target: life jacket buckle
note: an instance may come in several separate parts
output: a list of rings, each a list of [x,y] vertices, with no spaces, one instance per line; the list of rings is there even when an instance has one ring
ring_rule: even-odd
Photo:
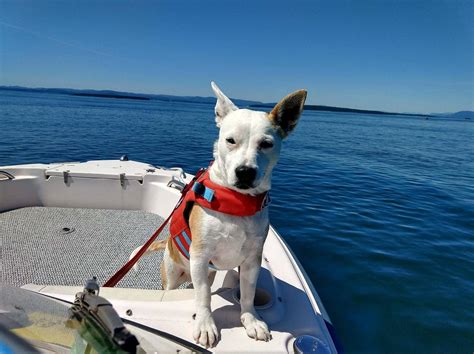
[[[211,189],[207,187],[203,184],[199,182],[195,182],[195,183],[192,188],[193,191],[198,195],[202,197],[208,201],[209,202],[211,202],[214,196],[214,190]]]

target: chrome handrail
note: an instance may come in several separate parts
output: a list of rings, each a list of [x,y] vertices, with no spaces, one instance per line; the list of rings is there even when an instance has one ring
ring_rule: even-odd
[[[180,173],[180,176],[183,180],[187,178],[186,174],[182,168],[178,167],[171,167],[173,168],[168,168],[168,170],[175,171]]]
[[[3,171],[0,170],[0,175],[1,175],[5,176],[8,180],[12,180],[16,178],[11,174],[9,172]],[[2,180],[1,177],[0,180]]]
[[[183,180],[178,179],[174,176],[172,176],[172,178],[167,184],[168,187],[177,189],[177,190],[181,191],[185,188],[186,184]]]

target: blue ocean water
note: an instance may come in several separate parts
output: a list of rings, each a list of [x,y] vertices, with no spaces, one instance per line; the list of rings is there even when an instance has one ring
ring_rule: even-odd
[[[331,113],[308,111],[303,114],[295,133],[285,142],[279,164],[274,173],[271,214],[272,223],[288,242],[303,265],[320,295],[347,352],[382,353],[472,353],[474,349],[474,123],[470,121],[412,117]],[[206,165],[212,157],[212,145],[217,136],[212,105],[153,101],[122,100],[43,93],[0,91],[0,165],[41,162],[80,161],[95,159],[115,159],[126,153],[132,159],[165,166],[180,166],[191,173]]]

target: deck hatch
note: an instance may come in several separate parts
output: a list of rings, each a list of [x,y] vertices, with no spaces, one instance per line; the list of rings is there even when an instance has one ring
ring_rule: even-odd
[[[90,161],[82,163],[69,163],[54,167],[45,171],[45,177],[48,178],[52,176],[64,177],[65,184],[70,177],[90,178],[113,179],[119,180],[122,186],[125,180],[135,180],[142,182],[145,175],[151,173],[148,171],[155,170],[152,165],[131,161],[119,161],[112,160],[108,161]]]

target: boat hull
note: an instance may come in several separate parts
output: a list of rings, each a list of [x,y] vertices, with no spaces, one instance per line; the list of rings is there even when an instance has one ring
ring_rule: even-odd
[[[140,211],[157,215],[163,218],[167,217],[180,197],[179,186],[190,181],[192,176],[179,169],[165,169],[134,161],[122,161],[107,160],[78,163],[38,164],[0,167],[13,177],[0,179],[0,213],[16,209],[33,207],[48,208],[66,208]],[[239,277],[237,269],[229,271],[219,271],[212,286],[212,309],[221,338],[214,352],[292,352],[295,338],[302,335],[311,335],[324,344],[323,352],[337,353],[339,349],[330,331],[332,327],[328,316],[312,284],[294,255],[278,233],[271,226],[263,251],[262,268],[257,285],[258,289],[256,299],[258,314],[269,324],[273,339],[269,342],[257,342],[248,338],[240,322],[239,289]],[[176,336],[191,339],[194,309],[193,290],[189,288],[168,291],[160,290],[158,283],[156,289],[141,289],[137,284],[135,288],[103,288],[101,292],[115,307],[120,316],[144,325],[165,331]],[[26,289],[72,302],[75,293],[81,290],[83,283],[75,284],[16,284]],[[116,257],[105,252],[101,258]],[[97,241],[89,238],[82,241],[86,243]],[[107,279],[99,279],[102,283]]]

